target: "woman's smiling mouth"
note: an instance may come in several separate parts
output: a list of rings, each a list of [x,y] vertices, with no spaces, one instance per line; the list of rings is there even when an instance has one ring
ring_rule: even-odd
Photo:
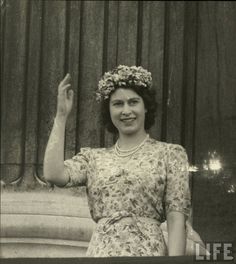
[[[121,121],[126,123],[127,121],[127,123],[130,122],[134,121],[136,118],[123,118],[119,120],[121,120]]]

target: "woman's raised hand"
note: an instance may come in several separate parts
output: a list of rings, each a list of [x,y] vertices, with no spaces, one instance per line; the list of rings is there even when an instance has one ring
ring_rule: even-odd
[[[66,74],[66,75],[62,81],[60,83],[58,87],[57,106],[57,116],[67,119],[68,116],[71,111],[73,103],[73,97],[74,93],[72,89],[71,88],[71,78],[70,74]]]

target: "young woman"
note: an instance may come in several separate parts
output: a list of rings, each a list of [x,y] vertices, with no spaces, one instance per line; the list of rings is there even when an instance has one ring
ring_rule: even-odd
[[[59,86],[58,91],[58,97],[57,112],[53,128],[47,145],[44,162],[44,176],[46,180],[61,187],[81,186],[86,184],[90,212],[93,219],[97,224],[87,251],[87,256],[103,257],[112,256],[144,256],[185,255],[186,237],[185,223],[190,207],[190,196],[188,180],[188,164],[186,152],[182,146],[158,141],[150,137],[147,132],[154,122],[156,107],[155,97],[152,88],[152,82],[151,73],[141,67],[120,65],[112,71],[105,73],[99,83],[96,95],[98,100],[102,102],[104,123],[109,131],[117,134],[117,141],[114,146],[107,148],[82,148],[78,154],[68,160],[64,161],[64,137],[66,121],[72,107],[73,93],[70,83],[70,75],[66,76]],[[168,244],[166,246],[160,224],[167,219],[168,233]]]

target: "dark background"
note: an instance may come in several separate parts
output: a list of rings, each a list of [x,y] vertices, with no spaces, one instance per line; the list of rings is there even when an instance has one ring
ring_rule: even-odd
[[[72,83],[75,94],[74,107],[67,124],[65,158],[70,158],[83,146],[99,147],[112,145],[115,139],[103,129],[101,124],[100,105],[94,101],[94,92],[101,75],[119,64],[134,65],[141,65],[151,71],[159,105],[155,125],[150,131],[150,135],[158,140],[181,144],[186,148],[191,165],[197,166],[198,171],[191,174],[191,181],[193,212],[193,226],[205,241],[235,241],[236,233],[236,174],[236,3],[228,1],[67,1],[1,0],[1,179],[7,186],[14,185],[16,189],[28,191],[41,188],[39,182],[43,184],[42,165],[45,148],[51,130],[56,109],[57,85],[68,71],[72,76]],[[215,151],[215,157],[221,161],[223,169],[216,172],[204,169],[203,164],[207,164]]]

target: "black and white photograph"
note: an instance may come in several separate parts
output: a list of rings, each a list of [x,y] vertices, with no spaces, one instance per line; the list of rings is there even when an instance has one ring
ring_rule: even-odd
[[[1,176],[0,255],[1,263],[71,263],[169,263],[234,263],[236,257],[236,3],[232,1],[101,1],[57,0],[1,0]]]

